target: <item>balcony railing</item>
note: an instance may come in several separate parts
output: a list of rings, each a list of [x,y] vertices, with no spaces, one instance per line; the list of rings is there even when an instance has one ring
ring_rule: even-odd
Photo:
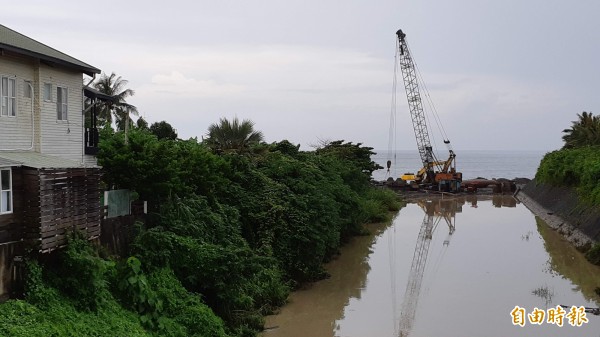
[[[98,152],[99,133],[97,128],[85,128],[85,154],[92,155],[96,155]]]

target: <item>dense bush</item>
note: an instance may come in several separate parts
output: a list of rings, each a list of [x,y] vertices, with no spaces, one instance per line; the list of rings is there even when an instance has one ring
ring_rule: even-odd
[[[137,192],[142,200],[148,201],[151,210],[158,211],[158,207],[172,195],[184,196],[194,193],[214,198],[227,183],[222,173],[227,170],[225,161],[218,156],[211,153],[208,148],[200,144],[195,139],[174,141],[165,139],[159,140],[150,132],[143,130],[132,130],[129,135],[129,142],[125,144],[124,137],[119,133],[107,137],[100,142],[100,152],[98,156],[98,163],[104,167],[104,180],[108,186],[131,189]]]
[[[341,141],[324,144],[316,151],[305,152],[287,141],[270,144],[250,144],[242,151],[213,151],[197,140],[159,139],[146,129],[131,130],[127,144],[122,133],[103,132],[98,159],[104,170],[104,179],[107,186],[131,189],[149,203],[150,215],[131,248],[132,256],[119,262],[103,259],[83,240],[74,238],[68,248],[44,264],[44,268],[32,263],[29,269],[26,301],[14,301],[0,308],[8,316],[0,321],[0,334],[22,336],[10,327],[10,322],[33,328],[31,335],[64,336],[62,326],[71,327],[74,335],[89,336],[252,336],[263,326],[263,316],[284,303],[290,289],[300,283],[320,279],[326,275],[321,265],[332,257],[346,238],[361,233],[363,222],[387,220],[390,211],[400,208],[394,192],[372,188],[369,184],[370,174],[379,167],[370,158],[373,153],[371,148]],[[85,327],[71,321],[72,316],[87,322]],[[103,327],[93,317],[112,320]],[[49,321],[41,313],[51,307]],[[32,315],[16,314],[17,308]]]
[[[139,259],[131,257],[118,263],[100,258],[91,243],[76,237],[70,240],[67,249],[57,254],[43,266],[33,260],[26,263],[26,274],[25,301],[12,300],[0,306],[0,336],[120,336],[227,337],[224,322],[201,299],[199,295],[188,291],[170,269],[159,268],[150,273],[145,272]],[[80,283],[73,281],[78,275],[81,279]]]
[[[183,287],[171,269],[165,268],[161,268],[148,275],[148,282],[155,287],[155,293],[163,302],[164,313],[168,313],[173,322],[183,328],[181,336],[198,337],[226,337],[223,322],[207,305],[202,302],[200,295],[189,292]]]
[[[585,255],[588,260],[592,263],[598,265],[600,265],[600,243],[596,243]]]
[[[99,257],[95,249],[77,233],[73,233],[73,236],[69,238],[67,247],[63,250],[57,252],[56,257],[58,259],[49,265],[53,268],[47,268],[47,272],[52,285],[58,289],[64,294],[71,299],[78,308],[94,310],[110,297],[109,290],[108,278],[114,270],[114,262],[105,260]]]
[[[591,146],[569,149],[564,149],[546,154],[542,160],[536,174],[536,181],[557,186],[567,186],[575,188],[583,199],[589,203],[600,204],[600,147],[596,146]]]
[[[80,299],[65,295],[63,286],[60,291],[54,284],[57,280],[53,275],[34,260],[26,264],[26,275],[25,300],[10,300],[0,306],[0,335],[17,337],[80,336],[153,336],[152,332],[147,332],[142,326],[136,314],[123,308],[104,286],[107,282],[107,274],[98,274],[95,267],[91,267],[92,272],[84,271],[81,284],[69,283],[77,290],[71,290],[70,294],[80,293],[84,296]],[[89,252],[91,248],[86,242],[75,239],[70,241],[76,249],[69,248],[69,252],[62,253],[52,266],[61,269],[75,261],[80,261],[90,257]],[[94,299],[92,293],[87,293],[85,287],[90,286],[90,282],[98,284],[102,283],[100,296],[101,300]],[[84,303],[92,304],[89,308],[81,308]],[[74,271],[65,276],[77,276]]]
[[[271,258],[259,256],[247,247],[225,246],[206,243],[188,236],[183,236],[158,228],[153,228],[141,234],[138,239],[135,251],[142,259],[157,268],[171,268],[176,276],[188,290],[202,294],[206,302],[222,317],[231,322],[235,320],[247,322],[251,320],[255,328],[260,327],[262,323],[261,317],[274,307],[283,304],[287,295],[287,287],[282,283],[281,276],[277,269],[277,262]],[[248,315],[239,315],[244,312]]]
[[[49,302],[47,308],[41,308],[24,300],[10,300],[0,306],[0,335],[15,337],[69,337],[73,336],[90,337],[110,336],[121,337],[150,337],[155,335],[145,330],[138,321],[137,315],[122,308],[116,301],[112,300],[99,307],[97,311],[79,310],[71,304],[69,300],[59,295],[56,289],[53,289],[54,296]]]

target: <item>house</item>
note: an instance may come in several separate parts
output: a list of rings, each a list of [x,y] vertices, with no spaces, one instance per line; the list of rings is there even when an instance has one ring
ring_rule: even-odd
[[[94,111],[96,103],[84,112],[84,100],[86,96],[92,101],[112,99],[84,85],[84,75],[93,78],[100,70],[0,24],[0,295],[8,293],[17,272],[15,257],[21,256],[26,248],[45,253],[64,246],[68,232],[76,228],[92,240],[100,235],[101,208],[100,203],[100,171],[95,158],[98,142]]]

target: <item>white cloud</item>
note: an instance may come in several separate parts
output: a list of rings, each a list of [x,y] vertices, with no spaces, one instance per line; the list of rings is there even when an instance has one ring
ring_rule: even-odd
[[[161,74],[179,72],[190,78],[194,78],[203,81],[209,79],[219,83],[235,83],[250,86],[256,89],[309,91],[314,90],[345,90],[358,87],[363,88],[380,82],[379,78],[374,80],[372,75],[385,75],[386,81],[392,81],[386,66],[391,66],[391,60],[383,60],[375,58],[366,53],[356,51],[321,47],[281,45],[262,46],[240,45],[202,46],[161,50],[149,50],[144,47],[138,48],[129,46],[128,56],[119,60],[123,68],[146,73],[149,71]]]
[[[157,94],[161,96],[173,99],[177,99],[181,96],[191,96],[199,98],[210,97],[220,97],[237,94],[244,90],[244,86],[228,83],[220,84],[211,79],[205,80],[201,80],[187,77],[179,71],[173,71],[168,74],[157,74],[152,77],[150,84],[142,86],[137,90],[137,94],[144,96]]]

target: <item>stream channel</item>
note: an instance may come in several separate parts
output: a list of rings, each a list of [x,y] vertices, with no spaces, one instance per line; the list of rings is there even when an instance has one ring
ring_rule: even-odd
[[[341,255],[325,266],[331,277],[294,292],[278,314],[267,317],[263,337],[329,337],[518,336],[600,336],[600,316],[586,314],[588,322],[574,327],[567,318],[572,306],[600,307],[600,298],[594,290],[600,286],[600,267],[589,264],[579,252],[511,196],[465,197],[425,199],[409,203],[397,213],[391,223],[368,225],[371,235],[354,238],[341,249]],[[547,322],[550,311],[558,305],[566,305],[563,326]],[[514,325],[511,312],[517,305],[525,311],[525,326]],[[543,324],[532,324],[527,317],[536,308],[545,313]]]

